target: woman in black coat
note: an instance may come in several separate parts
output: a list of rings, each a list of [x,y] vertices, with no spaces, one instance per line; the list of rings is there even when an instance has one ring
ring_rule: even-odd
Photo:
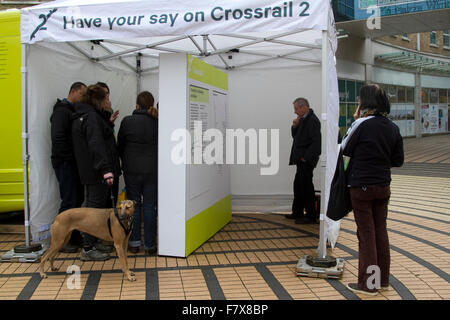
[[[85,94],[82,99],[81,103],[75,105],[76,114],[72,123],[72,136],[75,156],[79,172],[81,182],[86,188],[86,207],[101,208],[111,207],[111,187],[116,179],[119,179],[120,173],[120,163],[114,135],[108,119],[104,117],[102,111],[106,106],[108,100],[104,89],[97,85],[91,85],[87,89]],[[105,260],[109,258],[108,252],[112,249],[97,242],[96,238],[85,233],[83,243],[83,248],[81,259],[85,261],[90,260]],[[106,252],[101,252],[96,249],[99,249]]]
[[[380,86],[373,84],[362,86],[360,93],[360,102],[355,116],[356,120],[343,140],[342,144],[343,154],[350,157],[350,162],[348,168],[347,182],[350,187],[350,196],[357,228],[357,235],[359,243],[359,260],[358,283],[351,283],[346,287],[355,292],[370,295],[376,295],[379,290],[385,290],[389,287],[390,253],[389,242],[386,223],[390,195],[391,167],[398,167],[402,165],[404,160],[403,143],[398,126],[386,117],[390,111],[390,104],[385,92]]]
[[[147,255],[156,252],[156,211],[157,189],[157,170],[158,130],[157,109],[153,107],[154,103],[154,98],[150,92],[144,91],[138,95],[136,103],[136,109],[131,116],[127,116],[122,120],[118,135],[118,139],[119,153],[121,158],[126,188],[127,198],[136,201],[132,232],[129,241],[129,250],[134,253],[139,252],[139,248],[141,244],[141,207],[143,208],[144,220],[144,248]]]

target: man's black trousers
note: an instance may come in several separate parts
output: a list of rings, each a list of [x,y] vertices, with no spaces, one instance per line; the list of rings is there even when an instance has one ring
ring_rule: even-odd
[[[297,169],[294,181],[294,200],[292,206],[292,212],[296,217],[300,218],[304,216],[304,211],[306,211],[306,218],[313,220],[317,219],[316,218],[315,207],[315,192],[313,182],[313,172],[314,168],[306,162],[302,162],[299,164],[297,164]]]

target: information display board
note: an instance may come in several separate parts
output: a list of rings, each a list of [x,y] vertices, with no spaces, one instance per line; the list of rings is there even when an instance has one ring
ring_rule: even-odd
[[[224,140],[227,124],[228,88],[228,79],[227,74],[190,55],[184,54],[167,54],[160,56],[160,69],[159,168],[158,225],[159,247],[159,255],[186,257],[228,223],[231,219],[231,196],[229,167],[225,163]],[[184,154],[184,161],[179,161],[178,154]]]
[[[421,119],[422,129],[422,133],[428,133],[432,134],[436,133],[445,132],[448,130],[448,108],[444,105],[428,104],[426,105],[422,105],[422,112]]]

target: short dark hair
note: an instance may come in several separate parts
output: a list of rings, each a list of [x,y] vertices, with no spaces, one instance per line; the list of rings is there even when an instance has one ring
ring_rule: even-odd
[[[382,87],[377,84],[367,84],[362,86],[360,90],[360,103],[361,109],[375,110],[375,114],[384,114],[386,115],[390,113],[390,103],[385,91]]]
[[[308,107],[309,109],[309,103],[307,99],[302,97],[299,97],[294,100],[293,104],[297,103],[299,106],[303,106],[304,105]]]
[[[80,82],[74,82],[71,86],[69,92],[69,93],[73,91],[71,90],[78,90],[82,88],[83,87],[87,87],[84,83]]]
[[[98,82],[95,84],[103,88],[107,89],[107,92],[110,93],[110,90],[107,84],[103,82]]]

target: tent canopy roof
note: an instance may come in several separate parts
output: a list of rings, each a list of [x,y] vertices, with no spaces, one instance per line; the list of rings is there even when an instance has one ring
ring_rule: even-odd
[[[104,62],[113,59],[120,59],[123,67],[135,69],[137,53],[152,58],[142,67],[142,71],[150,71],[158,66],[157,55],[162,52],[186,52],[199,57],[217,67],[227,69],[256,65],[261,68],[275,59],[278,66],[285,67],[320,63],[322,30],[330,29],[329,35],[332,45],[336,41],[331,7],[328,0],[309,2],[297,0],[281,2],[277,1],[245,0],[239,2],[229,1],[219,4],[211,0],[200,0],[187,6],[184,1],[145,0],[57,0],[21,10],[21,43],[68,42],[72,49],[95,61]]]

